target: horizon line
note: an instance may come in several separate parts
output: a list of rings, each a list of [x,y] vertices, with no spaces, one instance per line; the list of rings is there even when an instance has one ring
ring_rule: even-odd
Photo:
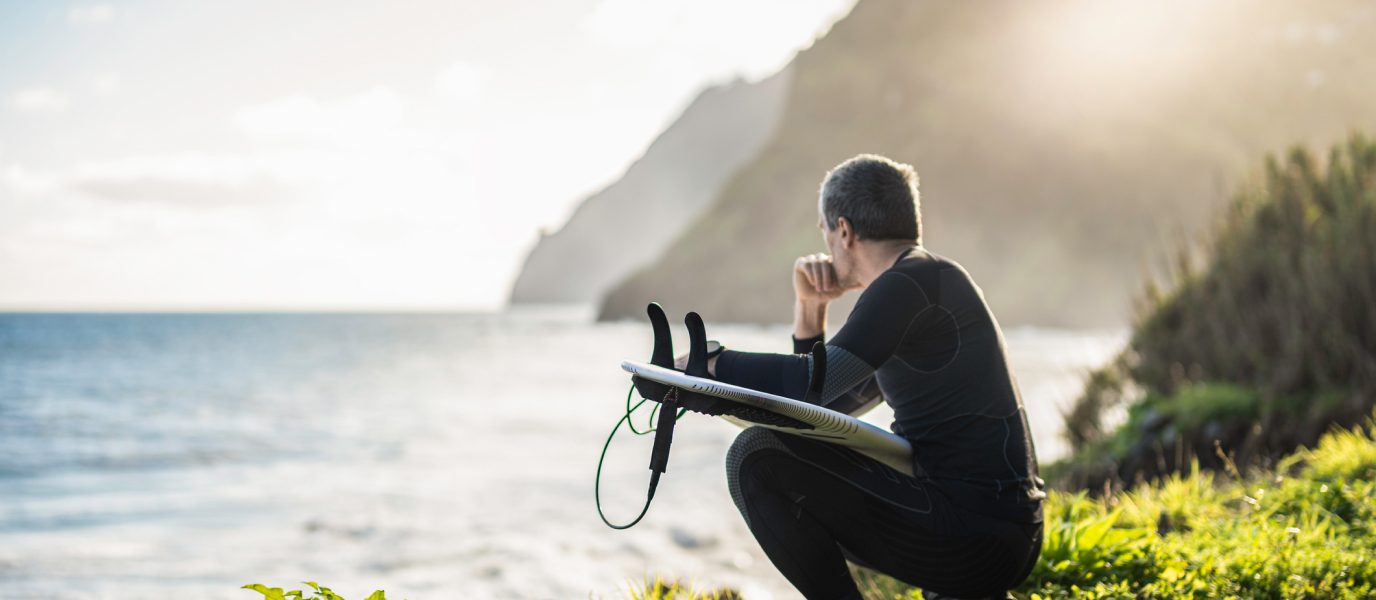
[[[590,310],[596,308],[590,303],[506,303],[497,306],[470,305],[442,306],[255,306],[211,305],[194,306],[178,305],[163,306],[153,305],[8,305],[0,304],[0,314],[497,314],[501,313],[550,310]]]

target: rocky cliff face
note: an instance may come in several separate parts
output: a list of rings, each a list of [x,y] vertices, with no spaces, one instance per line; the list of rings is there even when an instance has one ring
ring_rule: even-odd
[[[816,226],[816,193],[824,172],[852,155],[875,152],[914,165],[920,174],[925,246],[966,266],[1002,323],[1065,326],[1119,325],[1125,322],[1148,260],[1208,221],[1261,155],[1300,142],[1324,146],[1355,128],[1376,129],[1376,6],[1360,0],[1163,2],[1075,0],[950,2],[945,0],[860,0],[852,13],[792,63],[794,80],[779,129],[763,149],[730,179],[712,206],[653,264],[623,282],[608,295],[599,312],[603,320],[642,316],[646,301],[661,300],[673,314],[695,309],[711,321],[787,322],[791,317],[790,267],[795,256],[824,250]]]
[[[641,159],[634,163],[620,180],[584,201],[565,226],[556,233],[543,236],[527,258],[510,296],[513,303],[591,303],[600,300],[609,288],[652,261],[709,206],[730,174],[754,155],[776,130],[792,78],[792,69],[788,69],[757,83],[737,82],[712,88],[702,93],[673,124],[654,141]]]

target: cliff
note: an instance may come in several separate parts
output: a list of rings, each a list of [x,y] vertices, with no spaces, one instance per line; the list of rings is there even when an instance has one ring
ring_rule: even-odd
[[[642,158],[635,162],[621,179],[582,202],[565,226],[554,234],[543,235],[527,258],[511,293],[512,303],[590,303],[598,301],[610,287],[649,263],[710,205],[728,176],[756,153],[777,127],[793,71],[787,69],[758,83],[737,82],[710,88],[695,99],[678,119],[652,143]]]
[[[731,178],[712,205],[658,260],[611,290],[600,309],[600,319],[641,318],[646,301],[660,300],[672,314],[694,309],[713,321],[785,322],[791,318],[790,266],[797,255],[824,250],[816,225],[816,191],[827,169],[858,153],[880,153],[915,166],[921,177],[925,246],[964,265],[980,284],[1001,323],[1099,327],[1125,324],[1146,263],[1172,240],[1200,229],[1261,154],[1298,142],[1325,146],[1354,128],[1375,127],[1376,7],[1358,0],[1140,3],[1078,0],[949,2],[938,0],[861,0],[850,14],[791,64],[794,74],[781,124],[763,149]]]

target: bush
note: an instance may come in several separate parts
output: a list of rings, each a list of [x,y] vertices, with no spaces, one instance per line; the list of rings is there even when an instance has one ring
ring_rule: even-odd
[[[1376,402],[1376,141],[1355,133],[1346,143],[1332,148],[1325,167],[1301,147],[1291,151],[1284,163],[1268,157],[1261,180],[1242,189],[1202,247],[1208,264],[1196,269],[1192,249],[1182,249],[1168,290],[1149,283],[1128,349],[1109,365],[1092,374],[1080,399],[1066,415],[1067,437],[1076,451],[1069,471],[1079,474],[1061,485],[1097,489],[1105,478],[1131,483],[1138,475],[1149,478],[1185,468],[1194,456],[1210,469],[1223,467],[1213,448],[1215,442],[1245,468],[1273,461],[1302,445],[1312,445],[1331,423],[1347,426],[1360,422]],[[1108,409],[1128,405],[1128,424],[1113,433],[1104,429],[1103,416]]]

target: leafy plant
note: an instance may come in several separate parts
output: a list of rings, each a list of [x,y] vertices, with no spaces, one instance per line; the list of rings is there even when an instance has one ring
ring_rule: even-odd
[[[1124,509],[1104,514],[1082,493],[1057,503],[1057,513],[1044,526],[1044,541],[1041,556],[1031,577],[1038,580],[1059,584],[1091,584],[1100,580],[1141,576],[1147,570],[1146,551],[1154,541],[1155,533],[1151,528],[1113,528]]]
[[[740,600],[740,594],[730,589],[718,590],[697,589],[692,583],[685,584],[678,581],[666,581],[660,576],[656,576],[652,579],[647,579],[638,584],[632,582],[627,585],[625,597],[629,600]]]
[[[313,591],[311,596],[307,597],[301,590],[283,591],[283,588],[270,588],[260,584],[250,584],[241,587],[261,593],[266,600],[285,600],[289,597],[301,600],[345,600],[327,587],[320,586],[315,582],[303,582],[311,587]],[[384,590],[378,590],[363,600],[386,600]]]

